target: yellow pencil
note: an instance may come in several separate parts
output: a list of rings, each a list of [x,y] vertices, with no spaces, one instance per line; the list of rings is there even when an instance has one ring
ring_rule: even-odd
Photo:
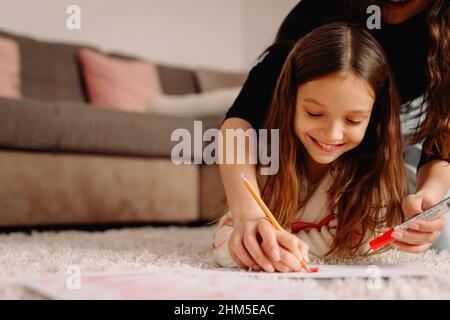
[[[273,215],[269,209],[258,194],[256,192],[252,186],[249,182],[247,176],[243,173],[240,174],[241,179],[248,190],[261,208],[265,214],[267,218],[274,227],[275,229],[279,231],[283,230],[283,229]],[[308,272],[310,272],[309,267],[308,269],[307,263],[303,258],[300,262],[303,269],[304,269]]]

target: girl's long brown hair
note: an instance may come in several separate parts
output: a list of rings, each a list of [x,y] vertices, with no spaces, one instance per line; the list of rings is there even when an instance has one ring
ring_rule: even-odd
[[[450,144],[450,0],[434,0],[428,9],[427,23],[431,41],[427,56],[427,84],[424,95],[424,102],[421,107],[421,111],[418,117],[424,114],[424,120],[418,127],[410,143],[417,143],[425,139],[424,150],[426,154],[431,154],[432,150],[438,153],[442,159],[449,160]],[[377,5],[382,8],[382,0],[338,0],[343,2],[343,12],[336,12],[336,19],[354,22],[365,26],[368,15],[365,11],[369,5]],[[290,12],[281,25],[276,36],[274,43],[263,52],[267,52],[275,48],[292,46],[297,40],[298,32],[289,29],[296,25],[295,18],[296,7]],[[320,25],[321,21],[316,23]]]
[[[370,34],[357,26],[343,23],[332,23],[313,30],[295,44],[285,62],[277,83],[271,106],[266,117],[264,128],[280,130],[280,169],[276,175],[267,176],[260,195],[283,227],[288,227],[297,212],[303,205],[300,194],[301,188],[300,180],[306,179],[305,169],[307,158],[306,152],[294,130],[297,91],[299,86],[307,82],[330,74],[342,72],[351,73],[365,80],[372,87],[376,97],[366,133],[361,143],[355,148],[342,155],[330,165],[330,171],[333,182],[328,192],[330,212],[335,213],[338,221],[336,236],[329,253],[345,257],[354,255],[362,246],[370,234],[380,231],[380,227],[391,226],[404,220],[401,203],[406,193],[406,173],[403,165],[399,113],[399,101],[392,78],[392,74],[382,49]],[[354,241],[354,231],[361,232],[360,241]]]

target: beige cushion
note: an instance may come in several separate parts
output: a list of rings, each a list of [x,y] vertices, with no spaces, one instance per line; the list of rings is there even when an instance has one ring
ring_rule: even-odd
[[[240,87],[234,87],[230,88],[225,88],[198,94],[174,95],[161,95],[154,100],[150,105],[148,109],[149,113],[179,116],[200,117],[215,115],[225,115],[226,112],[231,106],[238,95],[241,89]]]
[[[222,71],[206,70],[199,70],[195,72],[196,76],[199,86],[201,92],[204,92],[216,90],[222,88],[237,87],[241,87],[244,83],[247,77],[247,73],[227,72]]]

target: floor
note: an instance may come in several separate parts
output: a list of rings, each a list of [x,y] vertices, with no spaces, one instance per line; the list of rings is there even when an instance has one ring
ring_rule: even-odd
[[[215,269],[215,265],[211,253],[211,241],[215,226],[199,227],[170,227],[144,227],[108,230],[95,232],[81,231],[41,231],[28,234],[19,232],[0,235],[0,299],[41,299],[41,296],[22,287],[17,282],[26,277],[34,277],[57,274],[66,274],[69,267],[75,265],[80,267],[81,272],[122,271],[139,269],[151,267],[186,266],[205,269]],[[428,270],[434,272],[436,276],[424,278],[398,278],[383,281],[379,289],[369,289],[365,279],[313,280],[293,280],[293,285],[301,287],[304,294],[311,299],[450,299],[450,254],[448,250],[428,250],[427,252],[417,255],[393,251],[358,262],[366,264],[411,262],[416,261],[423,263]]]

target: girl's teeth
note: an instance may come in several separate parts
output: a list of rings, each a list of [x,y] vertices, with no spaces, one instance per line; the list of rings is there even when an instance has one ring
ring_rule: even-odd
[[[324,144],[319,141],[318,140],[319,145],[320,145],[327,150],[329,150],[335,147],[336,146],[332,146]]]

